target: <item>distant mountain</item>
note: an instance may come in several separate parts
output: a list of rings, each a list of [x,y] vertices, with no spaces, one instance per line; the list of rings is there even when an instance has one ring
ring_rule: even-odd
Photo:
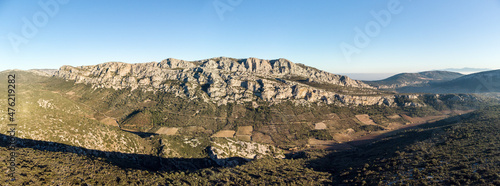
[[[444,90],[443,92],[471,93],[499,92],[500,92],[500,70],[491,70],[493,71],[488,71],[476,73],[464,76],[450,81],[440,83],[432,84],[433,87],[439,90]]]
[[[410,86],[423,86],[429,83],[446,81],[458,78],[464,75],[459,73],[454,72],[442,71],[424,71],[426,72],[414,73],[403,73],[397,74],[386,79],[377,81],[365,81],[365,83],[380,89],[393,89]]]
[[[370,81],[376,81],[380,80],[385,79],[392,76],[396,74],[397,73],[341,73],[339,74],[344,75],[350,77],[350,78],[355,80]]]
[[[437,82],[429,83],[428,85],[419,87],[404,87],[397,89],[398,92],[407,93],[445,93],[483,93],[500,92],[500,70],[491,70],[493,71],[488,71],[471,74],[460,77],[452,80],[441,82]]]
[[[472,73],[480,72],[484,71],[488,71],[492,69],[484,68],[473,68],[465,67],[463,68],[451,68],[443,69],[440,71],[445,71],[458,72],[467,74]]]
[[[29,71],[39,75],[46,76],[50,76],[54,75],[54,73],[58,70],[56,69],[33,69],[29,70]]]

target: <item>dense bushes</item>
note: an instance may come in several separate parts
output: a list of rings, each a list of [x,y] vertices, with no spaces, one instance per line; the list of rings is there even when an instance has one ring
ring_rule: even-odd
[[[310,165],[318,170],[327,170],[333,173],[333,182],[339,184],[382,185],[395,184],[424,185],[428,184],[441,185],[459,185],[500,184],[500,155],[500,106],[490,107],[450,120],[444,120],[424,125],[419,129],[414,129],[396,134],[378,142],[362,147],[356,151],[333,153],[323,158],[311,161]]]

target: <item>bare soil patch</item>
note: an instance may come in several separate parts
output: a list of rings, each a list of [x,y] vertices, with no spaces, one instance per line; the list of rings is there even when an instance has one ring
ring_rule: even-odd
[[[309,138],[308,140],[308,144],[311,145],[315,146],[320,145],[328,145],[332,143],[336,143],[335,142],[334,140],[320,140],[313,138]]]
[[[395,115],[389,116],[386,118],[393,119],[397,119],[401,118],[400,115],[396,114]]]
[[[327,125],[325,123],[322,122],[314,124],[314,129],[317,130],[322,130],[327,129]]]
[[[116,120],[116,119],[109,117],[107,117],[99,121],[107,125],[114,126],[118,127],[119,126],[117,121]]]
[[[360,115],[356,115],[355,117],[364,124],[367,125],[378,125],[371,119],[370,118],[368,114],[362,114]]]
[[[237,130],[236,135],[247,135],[251,136],[253,131],[253,126],[239,126]]]
[[[212,137],[230,137],[230,138],[234,137],[235,131],[233,130],[222,130],[212,135]]]
[[[239,126],[235,135],[236,138],[240,140],[249,141],[251,141],[252,138],[251,138],[253,130],[253,126]]]
[[[170,127],[162,127],[155,132],[158,134],[173,135],[175,135],[179,129],[180,128]]]
[[[274,142],[270,136],[268,135],[266,135],[260,132],[254,132],[252,136],[251,135],[252,141],[253,141],[257,142],[270,144],[274,143]]]
[[[237,135],[235,136],[238,140],[247,141],[251,141],[252,140],[251,135]]]

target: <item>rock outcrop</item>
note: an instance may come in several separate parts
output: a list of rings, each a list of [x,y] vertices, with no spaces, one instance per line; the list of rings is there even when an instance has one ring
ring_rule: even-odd
[[[220,138],[215,141],[213,141],[211,146],[207,148],[207,152],[212,160],[216,162],[219,166],[229,167],[241,164],[241,160],[248,161],[255,159],[260,159],[264,157],[281,158],[286,158],[282,150],[271,145],[262,144],[254,142],[248,142],[235,140],[228,138]]]
[[[132,90],[140,88],[147,91],[164,91],[172,93],[180,97],[185,97],[193,99],[198,98],[220,104],[249,102],[259,99],[273,103],[285,100],[291,100],[297,103],[304,104],[321,102],[326,104],[349,105],[394,105],[395,95],[380,96],[369,92],[377,92],[372,87],[360,81],[353,80],[346,76],[336,75],[300,64],[293,63],[285,59],[265,60],[253,58],[239,59],[222,57],[196,61],[186,61],[171,58],[158,62],[131,64],[116,62],[103,63],[98,65],[74,67],[64,66],[54,73],[54,76],[81,83],[89,84],[96,88],[112,88],[116,89],[131,88]],[[368,90],[368,95],[361,96],[347,93],[343,89]],[[328,90],[320,87],[310,86],[312,83],[339,87],[337,91]]]

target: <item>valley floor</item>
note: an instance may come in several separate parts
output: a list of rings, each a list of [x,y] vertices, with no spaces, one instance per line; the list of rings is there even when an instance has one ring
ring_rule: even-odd
[[[361,145],[365,145],[395,134],[405,130],[412,129],[418,129],[420,125],[425,124],[431,123],[436,121],[454,117],[460,115],[469,113],[475,110],[446,110],[440,112],[443,114],[433,116],[419,117],[412,117],[405,115],[402,116],[410,122],[412,122],[405,125],[400,125],[394,128],[378,131],[368,132],[364,134],[353,135],[348,137],[345,141],[324,140],[320,140],[312,138],[309,139],[308,142],[309,149],[317,149],[340,150],[349,150]]]
[[[403,184],[418,185],[424,184],[437,185],[500,185],[500,127],[500,107],[493,107],[465,114],[459,115],[435,122],[417,123],[406,128],[380,135],[381,139],[368,144],[356,144],[358,148],[347,151],[317,150],[296,152],[287,159],[279,159],[267,158],[255,160],[232,168],[214,167],[188,171],[156,171],[135,167],[125,159],[105,157],[87,156],[63,151],[41,150],[45,147],[52,146],[47,142],[25,142],[30,146],[18,148],[16,179],[12,180],[6,176],[1,178],[2,185],[169,185],[257,185],[261,184],[272,185],[276,184],[299,185],[381,185]],[[6,137],[1,136],[0,155],[2,163],[7,163],[8,151],[6,147]],[[181,159],[172,159],[164,162],[183,163]],[[8,172],[6,167],[2,167],[2,173]],[[32,143],[38,143],[36,149]]]

